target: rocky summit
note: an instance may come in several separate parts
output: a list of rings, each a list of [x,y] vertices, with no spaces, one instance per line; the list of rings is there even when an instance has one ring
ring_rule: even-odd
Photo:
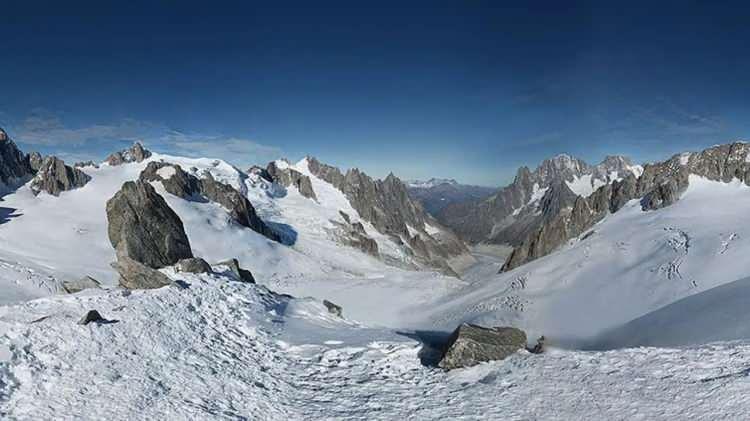
[[[31,178],[34,172],[27,156],[20,151],[4,130],[0,128],[0,185],[0,191],[21,184]]]
[[[151,268],[159,268],[175,264],[182,259],[194,257],[181,220],[149,183],[140,180],[133,182],[126,182],[119,191],[108,201],[106,206],[109,240],[117,252],[118,260],[125,257]]]
[[[151,152],[145,149],[140,142],[135,142],[130,148],[119,151],[112,154],[105,160],[110,166],[115,166],[133,162],[141,162],[150,157],[151,156]]]
[[[30,186],[36,195],[43,191],[55,196],[59,196],[63,191],[67,191],[85,186],[90,181],[91,177],[79,169],[67,165],[60,159],[54,156],[45,157],[38,166],[36,175],[32,181]]]

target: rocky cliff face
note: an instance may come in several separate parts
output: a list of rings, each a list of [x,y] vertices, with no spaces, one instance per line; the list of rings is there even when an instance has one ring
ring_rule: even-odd
[[[9,137],[4,130],[0,129],[0,192],[7,189],[25,182],[33,176],[34,172],[29,161],[29,157],[22,153],[15,144]]]
[[[292,186],[296,187],[303,196],[317,201],[316,195],[313,189],[311,181],[309,177],[292,168],[286,167],[280,167],[275,160],[274,162],[269,163],[263,175],[266,176],[269,181],[275,182],[284,187],[288,187]],[[248,171],[249,173],[252,169]]]
[[[598,187],[631,174],[640,174],[640,167],[632,165],[629,159],[619,156],[610,156],[597,165],[592,166],[581,160],[563,154],[544,161],[533,171],[526,167],[522,167],[518,170],[514,181],[508,186],[499,190],[487,199],[448,206],[439,213],[437,217],[443,224],[451,228],[465,240],[476,243],[483,242],[498,244],[509,244],[515,246],[521,244],[529,233],[537,229],[546,218],[539,218],[541,202],[552,186],[557,186],[557,192],[562,192],[561,185],[565,184],[572,193],[588,196]],[[565,204],[572,204],[569,196]]]
[[[537,228],[526,236],[522,242],[516,246],[501,270],[510,270],[530,261],[550,253],[570,239],[579,236],[608,214],[616,212],[632,199],[640,199],[640,204],[643,211],[655,210],[674,204],[688,187],[690,175],[697,175],[714,181],[727,182],[736,179],[750,186],[750,144],[738,142],[715,146],[698,153],[677,154],[666,161],[644,165],[641,176],[637,177],[633,174],[600,187],[588,197],[578,196],[572,207],[560,209]]]
[[[64,161],[54,156],[50,156],[43,159],[38,166],[36,175],[32,181],[30,187],[36,195],[43,191],[55,196],[59,196],[61,192],[83,187],[92,178],[80,170],[64,164]],[[37,166],[36,161],[36,156],[32,154],[34,164],[33,166]]]
[[[448,230],[440,229],[440,224],[427,214],[418,202],[412,200],[408,194],[407,187],[402,181],[392,174],[382,180],[375,180],[356,168],[343,173],[337,168],[321,163],[314,158],[308,158],[308,167],[311,173],[342,191],[362,219],[370,223],[380,233],[391,236],[394,240],[407,246],[415,259],[425,265],[438,268],[445,272],[453,274],[463,269],[457,260],[471,260],[468,249],[464,243]]]
[[[209,173],[202,179],[186,172],[178,165],[162,162],[150,162],[140,175],[140,180],[149,182],[156,181],[161,182],[166,191],[178,197],[190,200],[195,199],[209,200],[219,204],[226,208],[232,220],[239,224],[255,231],[274,241],[281,242],[280,236],[267,225],[257,214],[254,208],[247,198],[231,186],[217,181]]]

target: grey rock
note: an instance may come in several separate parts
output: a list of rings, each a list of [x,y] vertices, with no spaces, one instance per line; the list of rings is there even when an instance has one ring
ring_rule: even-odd
[[[40,169],[43,163],[44,158],[42,156],[39,152],[31,152],[28,158],[31,169],[36,172]]]
[[[265,172],[271,180],[285,187],[295,186],[302,196],[315,200],[318,200],[312,186],[312,183],[309,177],[291,168],[279,168],[275,161],[268,164]]]
[[[97,289],[101,287],[100,282],[90,276],[86,276],[78,280],[72,281],[63,281],[63,287],[64,291],[70,294],[76,293],[82,291],[86,289]]]
[[[223,261],[216,264],[219,265],[227,266],[237,279],[243,282],[255,284],[255,280],[251,272],[240,267],[239,262],[236,258],[232,258],[231,260]]]
[[[527,336],[522,330],[510,327],[502,327],[488,328],[464,323],[453,332],[442,352],[438,365],[445,369],[453,369],[473,366],[483,362],[504,359],[526,346]]]
[[[59,196],[61,192],[71,190],[82,187],[92,178],[80,170],[67,165],[60,159],[54,156],[49,156],[44,159],[36,174],[30,186],[31,190],[36,194],[44,191],[54,196]]]
[[[145,149],[140,142],[136,142],[129,148],[112,154],[105,160],[110,166],[115,166],[133,162],[141,162],[151,156],[151,152]]]
[[[375,180],[357,169],[350,169],[344,174],[337,168],[321,163],[316,158],[308,157],[308,167],[311,173],[342,191],[352,206],[363,220],[370,223],[378,232],[403,242],[406,253],[412,255],[420,264],[439,269],[445,273],[454,275],[459,268],[453,263],[458,260],[471,260],[467,246],[448,229],[440,229],[440,235],[433,235],[426,232],[426,224],[438,228],[442,226],[426,213],[419,202],[410,197],[406,185],[399,179],[391,174],[383,180]],[[372,254],[376,243],[365,240],[361,245]],[[419,239],[414,239],[407,225],[418,231]]]
[[[328,312],[337,316],[338,317],[343,318],[343,308],[340,306],[332,302],[327,300],[323,300],[323,305],[327,308]]]
[[[0,193],[4,193],[5,189],[18,186],[26,182],[33,176],[34,172],[30,165],[28,157],[21,152],[13,141],[8,136],[4,130],[0,129],[0,185]]]
[[[90,160],[86,161],[80,161],[76,162],[73,166],[76,168],[89,167],[99,168],[99,166],[94,162]]]
[[[97,310],[90,310],[79,320],[78,325],[87,325],[90,323],[95,323],[106,322],[107,320],[103,318]]]
[[[119,282],[120,286],[128,290],[145,289],[154,289],[163,287],[172,284],[171,279],[159,271],[134,260],[126,256],[118,256],[117,261],[111,265],[116,269],[120,276]]]
[[[107,203],[106,210],[108,221],[108,235],[112,246],[116,249],[118,258],[126,256],[151,268],[158,268],[175,264],[181,259],[193,257],[189,242],[181,220],[149,183],[140,180],[125,182],[120,190]]]
[[[196,274],[201,273],[212,273],[212,268],[204,259],[200,258],[188,258],[186,259],[182,259],[178,261],[176,267],[177,271],[181,272],[194,273]]]

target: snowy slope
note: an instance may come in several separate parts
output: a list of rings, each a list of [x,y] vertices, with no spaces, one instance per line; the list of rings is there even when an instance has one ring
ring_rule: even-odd
[[[189,283],[187,290],[174,287],[123,294],[119,291],[96,291],[46,298],[11,307],[0,307],[0,417],[11,420],[52,419],[107,419],[114,420],[177,419],[329,420],[450,419],[566,420],[575,419],[743,419],[750,404],[750,386],[746,375],[750,360],[750,343],[714,345],[682,350],[648,348],[603,352],[557,351],[535,356],[522,351],[505,360],[449,372],[420,365],[417,343],[404,336],[332,317],[318,301],[283,298],[261,287],[231,281],[219,275],[178,275],[167,270],[166,274]],[[75,324],[82,314],[95,307],[112,323],[83,326]]]
[[[648,314],[604,334],[593,342],[592,346],[602,348],[645,346],[678,346],[693,345],[721,341],[727,341],[750,338],[750,326],[747,322],[750,318],[750,278],[745,278],[687,297]]]
[[[750,211],[750,187],[738,182],[728,183],[713,182],[691,176],[689,189],[677,204],[657,211],[643,212],[637,201],[632,201],[621,210],[607,217],[592,229],[557,252],[508,272],[475,282],[423,310],[431,315],[432,324],[447,330],[461,321],[473,321],[482,324],[513,324],[526,328],[532,337],[543,334],[559,343],[575,346],[578,341],[627,322],[680,299],[747,276],[750,272],[750,227],[747,223],[747,216]]]

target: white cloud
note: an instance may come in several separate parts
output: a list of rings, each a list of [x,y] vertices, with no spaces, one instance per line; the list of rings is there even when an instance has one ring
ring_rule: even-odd
[[[212,135],[189,134],[172,131],[154,143],[155,145],[162,146],[171,153],[194,157],[202,157],[219,158],[236,165],[245,166],[253,164],[264,164],[272,160],[283,157],[283,151],[278,147],[261,144],[249,139]]]
[[[74,128],[65,125],[60,117],[54,114],[43,112],[36,112],[22,121],[17,129],[14,137],[19,141],[28,144],[49,146],[60,145],[79,146],[91,141],[118,140],[133,141],[143,137],[156,128],[154,125],[130,119],[124,119],[112,124],[97,124]]]

